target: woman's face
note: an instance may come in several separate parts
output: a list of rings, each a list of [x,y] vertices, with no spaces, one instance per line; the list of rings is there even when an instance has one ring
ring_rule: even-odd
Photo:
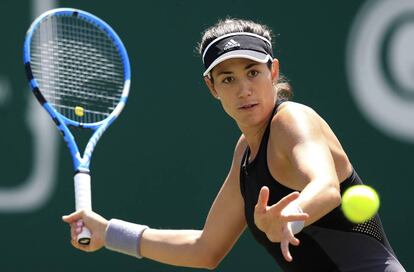
[[[212,71],[211,75],[214,81],[206,78],[206,83],[214,96],[221,101],[223,107],[227,114],[233,118],[238,123],[239,127],[250,127],[266,122],[269,115],[273,109],[276,98],[276,91],[272,83],[277,82],[278,72],[278,61],[274,59],[271,71],[266,64],[260,63],[244,58],[235,58],[224,61],[216,66]]]

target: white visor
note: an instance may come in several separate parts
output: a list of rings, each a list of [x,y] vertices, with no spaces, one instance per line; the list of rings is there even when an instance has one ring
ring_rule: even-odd
[[[202,76],[208,76],[212,69],[220,63],[226,60],[236,58],[243,58],[252,60],[261,63],[267,63],[267,62],[272,60],[272,56],[271,55],[260,52],[249,50],[235,50],[226,53],[217,58],[205,71]]]

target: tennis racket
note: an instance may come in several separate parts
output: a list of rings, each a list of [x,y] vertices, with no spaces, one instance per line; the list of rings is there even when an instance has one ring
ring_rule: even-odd
[[[24,63],[30,86],[34,95],[53,120],[66,142],[73,160],[76,210],[84,209],[92,210],[91,198],[90,162],[95,146],[106,129],[118,116],[124,107],[129,93],[130,83],[130,66],[126,49],[118,36],[108,24],[88,12],[67,8],[60,8],[45,12],[34,21],[27,32],[24,44]],[[73,127],[91,130],[92,134],[85,148],[82,156],[78,147],[76,139],[68,127]],[[89,230],[85,226],[77,238],[80,244],[89,244],[91,235]]]

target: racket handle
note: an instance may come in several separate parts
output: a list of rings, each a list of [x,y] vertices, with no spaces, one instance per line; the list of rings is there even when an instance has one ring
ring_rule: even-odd
[[[77,239],[78,243],[84,245],[89,245],[90,243],[91,237],[91,233],[87,227],[83,226],[81,233],[78,234]]]
[[[75,195],[75,202],[76,210],[92,210],[91,197],[91,179],[89,173],[78,173],[74,175]],[[83,225],[82,231],[77,237],[78,244],[89,245],[91,237],[90,231]]]

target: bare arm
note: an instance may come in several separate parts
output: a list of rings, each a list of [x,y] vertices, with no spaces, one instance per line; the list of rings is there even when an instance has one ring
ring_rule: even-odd
[[[140,248],[138,249],[142,256],[152,259],[156,261],[178,266],[209,268],[214,268],[222,260],[232,247],[246,227],[243,202],[239,187],[239,172],[242,153],[246,145],[240,139],[235,150],[232,165],[228,175],[224,183],[211,207],[204,226],[203,230],[163,230],[150,228],[144,231],[142,236]],[[94,251],[102,248],[105,244],[105,232],[108,225],[108,221],[100,216],[90,211],[79,211],[63,218],[63,220],[71,225],[72,242],[73,246],[84,251]],[[76,220],[82,219],[85,225],[91,230],[92,234],[91,245],[87,246],[79,245],[76,241],[76,235],[81,231],[81,226],[76,226]]]
[[[309,217],[306,221],[307,225],[316,221],[328,213],[340,204],[340,200],[339,181],[336,172],[334,161],[331,154],[326,136],[322,130],[320,118],[314,111],[307,107],[297,104],[293,104],[283,107],[272,124],[272,129],[275,129],[274,138],[279,140],[272,143],[276,150],[280,150],[282,155],[287,163],[287,167],[289,174],[286,186],[301,191],[297,202],[304,212],[308,213]]]
[[[295,237],[292,229],[288,222],[291,218],[296,216],[298,221],[304,221],[306,226],[314,222],[329,212],[340,204],[339,182],[336,173],[334,162],[330,151],[328,142],[321,127],[321,118],[309,108],[298,104],[285,103],[272,121],[271,128],[272,132],[269,141],[268,158],[269,168],[272,174],[282,172],[280,181],[286,186],[302,193],[297,192],[290,194],[277,203],[269,207],[266,203],[270,192],[265,186],[260,192],[255,214],[255,222],[259,229],[265,232],[269,240],[280,243],[282,253],[287,261],[292,261],[292,257],[289,251],[289,244],[299,246],[299,240]],[[301,210],[304,211],[302,219],[297,212]],[[279,165],[279,169],[275,170],[275,165]]]

